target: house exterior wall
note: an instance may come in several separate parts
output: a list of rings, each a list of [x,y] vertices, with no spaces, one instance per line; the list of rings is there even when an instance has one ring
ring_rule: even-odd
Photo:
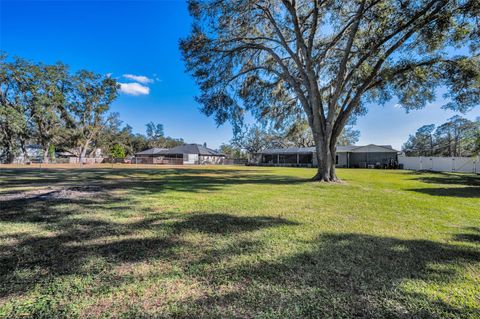
[[[143,156],[139,157],[135,157],[132,161],[132,163],[141,164],[155,164],[174,165],[182,165],[183,163],[183,158],[166,157],[162,156]]]
[[[317,161],[314,158],[314,154],[310,153],[284,153],[280,154],[274,153],[276,154],[250,154],[248,160],[248,164],[255,165],[262,165],[269,166],[267,165],[278,166],[312,166],[313,161]]]
[[[343,152],[341,153],[337,153],[336,156],[337,156],[336,167],[348,167],[348,157],[347,153],[343,153]]]
[[[183,164],[189,165],[190,164],[198,164],[199,160],[199,155],[197,154],[183,154]]]
[[[256,165],[261,164],[262,156],[261,154],[256,154],[248,153],[247,156],[247,160],[248,164],[252,165]]]
[[[199,164],[223,164],[225,158],[222,156],[206,156],[200,155],[198,160]]]
[[[380,166],[391,164],[391,161],[397,161],[397,152],[374,152],[380,150],[384,150],[385,148],[373,146],[369,148],[365,147],[365,152],[338,152],[336,155],[336,167],[343,168],[352,167],[366,167],[369,165],[382,165]],[[250,154],[249,163],[254,165],[291,166],[318,166],[317,158],[315,153],[274,153],[270,154]]]
[[[374,152],[370,153],[366,152],[354,152],[350,153],[349,164],[350,167],[365,167],[368,165],[376,165],[377,163],[384,164],[388,164],[390,160],[397,160],[397,154],[390,152]]]
[[[224,164],[224,156],[204,156],[196,154],[184,154],[182,157],[182,154],[176,154],[171,155],[156,155],[138,156],[132,161],[133,163],[137,162],[139,164],[156,164],[177,165],[181,165],[212,164]]]

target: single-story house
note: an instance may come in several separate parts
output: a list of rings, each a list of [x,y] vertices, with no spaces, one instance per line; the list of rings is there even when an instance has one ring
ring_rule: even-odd
[[[363,146],[337,146],[336,153],[336,167],[354,168],[381,167],[393,167],[398,161],[397,155],[398,151],[394,149],[389,145],[377,145],[371,144]],[[256,153],[250,154],[249,164],[253,165],[294,166],[303,166],[312,167],[317,166],[316,151],[315,147],[304,147],[302,148],[293,147],[289,148],[266,149]]]
[[[178,165],[189,164],[223,164],[225,159],[225,155],[212,149],[208,148],[204,145],[192,144],[186,144],[167,149],[152,148],[135,154],[135,158],[134,162],[140,163],[163,164],[174,164]]]

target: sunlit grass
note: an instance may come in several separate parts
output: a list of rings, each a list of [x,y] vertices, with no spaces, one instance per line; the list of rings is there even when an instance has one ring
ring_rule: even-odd
[[[310,182],[315,170],[297,168],[237,167],[208,166],[175,168],[117,168],[103,167],[92,169],[0,169],[0,317],[229,317],[296,318],[300,317],[335,318],[367,317],[432,318],[475,318],[480,316],[480,177],[472,175],[375,170],[338,170],[343,184],[326,184]],[[48,199],[34,196],[19,198],[20,192],[97,185],[99,190],[87,196]]]

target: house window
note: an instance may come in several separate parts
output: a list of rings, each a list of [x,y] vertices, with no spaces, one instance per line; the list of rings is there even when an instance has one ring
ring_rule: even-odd
[[[338,157],[339,159],[338,155],[336,155],[336,159],[335,164],[338,165]]]

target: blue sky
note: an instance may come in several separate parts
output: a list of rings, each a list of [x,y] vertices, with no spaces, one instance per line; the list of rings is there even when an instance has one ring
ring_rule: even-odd
[[[73,70],[85,68],[103,74],[111,73],[123,86],[124,91],[112,106],[112,111],[119,112],[123,121],[131,125],[135,132],[145,133],[145,123],[152,121],[163,124],[166,134],[173,137],[183,137],[187,142],[204,143],[215,148],[232,138],[230,125],[217,126],[212,118],[208,118],[199,111],[199,106],[193,98],[198,91],[192,78],[184,72],[184,67],[178,47],[178,40],[188,34],[191,22],[185,1],[115,1],[111,0],[97,1],[43,1],[12,1],[0,0],[0,49],[12,56],[16,55],[39,62],[50,63],[61,61],[71,66]],[[442,99],[438,98],[436,102],[419,111],[413,111],[407,114],[392,101],[384,106],[372,106],[368,114],[358,120],[357,127],[361,132],[360,144],[375,143],[392,145],[399,148],[409,135],[424,124],[440,124],[456,113],[441,110]],[[478,108],[465,116],[472,119],[480,115]],[[127,75],[143,76],[149,79],[133,77]]]

